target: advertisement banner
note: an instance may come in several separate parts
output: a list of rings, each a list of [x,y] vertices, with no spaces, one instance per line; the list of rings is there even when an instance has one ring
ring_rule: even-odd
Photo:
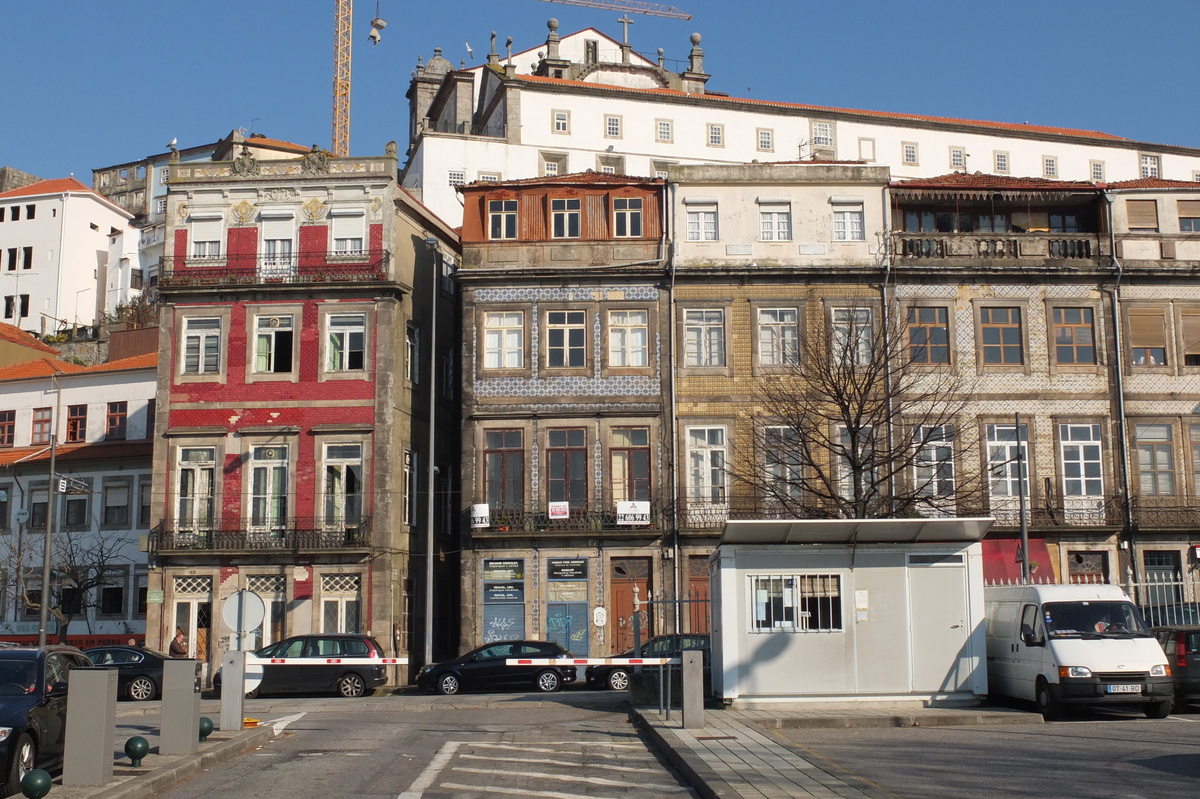
[[[484,582],[495,581],[524,581],[523,559],[492,559],[483,561],[483,578]]]
[[[650,503],[646,501],[625,501],[617,503],[617,525],[650,525]]]
[[[470,511],[470,525],[472,529],[482,528],[490,527],[490,509],[488,504],[472,504]]]
[[[567,559],[547,559],[547,579],[552,580],[586,580],[588,571],[588,560],[584,558],[571,558]]]

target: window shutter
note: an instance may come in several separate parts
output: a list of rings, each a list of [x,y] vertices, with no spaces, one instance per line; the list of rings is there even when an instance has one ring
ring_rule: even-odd
[[[204,219],[193,222],[191,227],[192,237],[192,241],[220,241],[222,228],[222,219]]]
[[[272,217],[263,218],[261,225],[261,235],[263,240],[292,240],[294,232],[294,218],[290,216],[284,217]]]
[[[1129,310],[1128,316],[1130,347],[1165,348],[1164,310],[1160,308],[1137,308]]]
[[[1142,230],[1158,230],[1157,204],[1155,200],[1140,200],[1126,199],[1126,206],[1128,225],[1131,230],[1137,229]]]
[[[1200,313],[1185,313],[1181,315],[1182,341],[1185,355],[1200,355]]]
[[[332,238],[337,239],[364,239],[364,222],[365,216],[361,214],[331,216]]]
[[[1185,217],[1191,218],[1200,217],[1200,200],[1177,200],[1178,216]]]

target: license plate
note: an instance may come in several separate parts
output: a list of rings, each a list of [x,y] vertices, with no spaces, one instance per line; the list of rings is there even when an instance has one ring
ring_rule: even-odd
[[[1116,685],[1107,685],[1107,693],[1142,693],[1142,686],[1139,684],[1118,684]]]

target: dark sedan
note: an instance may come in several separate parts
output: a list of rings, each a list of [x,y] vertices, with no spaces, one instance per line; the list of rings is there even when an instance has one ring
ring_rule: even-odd
[[[116,668],[118,672],[118,696],[135,701],[145,701],[157,698],[161,691],[164,661],[170,659],[167,654],[146,648],[133,646],[103,646],[86,650],[84,653],[95,666]]]
[[[20,794],[20,780],[33,768],[53,768],[62,761],[66,728],[68,673],[72,668],[92,666],[79,649],[63,646],[17,647],[0,649],[0,753],[4,770],[2,796]]]
[[[673,634],[655,637],[643,643],[640,655],[635,655],[635,650],[631,649],[613,656],[617,658],[632,658],[636,656],[647,658],[679,658],[683,651],[699,650],[703,652],[703,663],[706,685],[709,681],[710,661],[709,657],[710,639],[709,635],[689,634],[681,636]],[[629,675],[634,667],[619,665],[596,665],[587,667],[585,674],[588,686],[616,690],[626,690],[629,686]]]
[[[1167,655],[1175,688],[1175,704],[1178,708],[1183,705],[1200,703],[1200,625],[1192,624],[1174,624],[1154,628],[1153,633]]]
[[[571,654],[557,643],[542,641],[504,641],[490,643],[475,649],[455,659],[425,666],[417,676],[418,686],[424,690],[448,695],[457,694],[462,690],[530,687],[543,692],[554,692],[575,679],[575,667],[571,665],[507,665],[506,660],[511,658],[534,659],[547,659],[571,658]]]

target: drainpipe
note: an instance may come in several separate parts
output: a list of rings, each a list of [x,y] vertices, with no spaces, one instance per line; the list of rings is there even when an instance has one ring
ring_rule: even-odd
[[[1110,242],[1111,258],[1116,270],[1116,279],[1109,293],[1113,323],[1114,355],[1112,372],[1117,405],[1117,443],[1123,495],[1124,536],[1128,549],[1128,562],[1125,573],[1126,593],[1133,598],[1133,585],[1136,581],[1137,571],[1129,462],[1129,453],[1124,395],[1120,306],[1119,290],[1123,274],[1123,268],[1117,256],[1112,210],[1113,200],[1107,191],[1103,191]]]
[[[670,413],[670,455],[671,495],[669,528],[672,538],[674,565],[673,571],[674,609],[674,631],[681,634],[680,571],[682,567],[680,561],[678,514],[679,485],[678,471],[675,467],[677,461],[678,429],[675,370],[676,334],[675,280],[676,276],[676,248],[673,234],[676,211],[676,183],[670,182],[666,187],[669,198],[669,213],[664,207],[664,242],[670,236],[668,255],[669,285],[668,290],[669,326],[669,346],[666,366],[669,377]]]

